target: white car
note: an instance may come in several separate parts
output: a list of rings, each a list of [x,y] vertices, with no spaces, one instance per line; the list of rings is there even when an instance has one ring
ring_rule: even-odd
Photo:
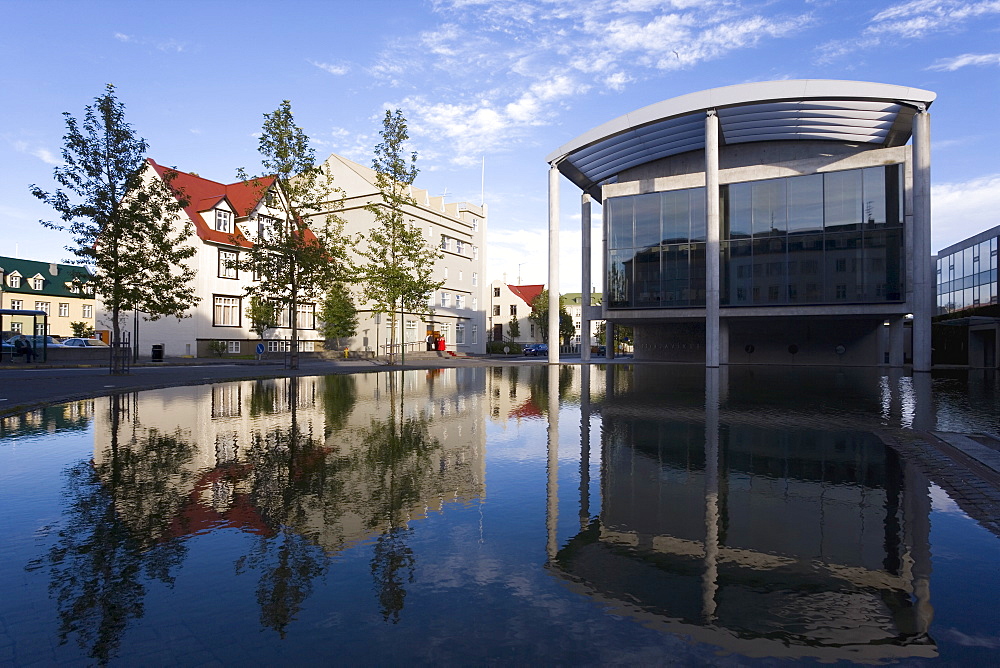
[[[107,344],[100,340],[95,338],[68,338],[63,341],[63,345],[66,347],[108,347]]]

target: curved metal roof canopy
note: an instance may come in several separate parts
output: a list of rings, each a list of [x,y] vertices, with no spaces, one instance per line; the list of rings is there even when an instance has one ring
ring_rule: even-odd
[[[546,160],[581,189],[600,200],[600,185],[622,171],[657,160],[704,147],[704,119],[706,111],[715,109],[720,121],[720,144],[789,140],[821,140],[875,144],[886,147],[903,145],[910,139],[913,114],[933,103],[936,93],[911,87],[865,82],[829,80],[788,80],[743,84],[712,89],[665,100],[634,111],[586,132],[549,155]]]

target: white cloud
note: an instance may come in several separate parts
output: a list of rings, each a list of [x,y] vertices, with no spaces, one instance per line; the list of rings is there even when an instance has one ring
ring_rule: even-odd
[[[431,8],[442,19],[438,25],[407,40],[398,40],[388,45],[368,71],[383,82],[401,88],[413,88],[413,79],[440,80],[442,87],[409,94],[399,105],[411,120],[413,135],[422,142],[446,141],[454,164],[473,165],[485,151],[503,150],[525,140],[530,128],[548,124],[586,92],[617,92],[671,70],[684,69],[803,29],[812,21],[810,14],[766,16],[727,0],[613,0],[433,0]]]
[[[932,186],[932,247],[935,252],[943,248],[997,225],[996,211],[1000,210],[1000,172],[957,183],[943,183]]]
[[[133,36],[118,32],[115,32],[114,38],[124,43],[129,43],[141,45],[151,46],[160,51],[167,51],[180,53],[186,49],[186,44],[173,38],[161,39],[157,39]]]
[[[25,141],[15,141],[12,145],[16,151],[35,157],[47,164],[54,166],[58,166],[62,164],[62,160],[46,148],[32,145]]]
[[[347,74],[350,70],[349,64],[334,64],[314,61],[312,60],[306,60],[312,65],[333,75],[337,75],[338,76]]]
[[[874,15],[858,37],[849,40],[828,42],[818,47],[821,62],[827,62],[861,50],[872,49],[904,39],[920,39],[933,33],[961,31],[975,19],[992,14],[1000,14],[1000,0],[910,0],[887,8]]]
[[[991,54],[965,54],[951,58],[943,59],[939,60],[927,69],[941,71],[954,71],[963,67],[970,66],[1000,66],[1000,53],[995,53]]]

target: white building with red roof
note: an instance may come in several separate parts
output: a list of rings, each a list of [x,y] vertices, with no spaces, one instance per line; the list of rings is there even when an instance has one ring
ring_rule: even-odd
[[[266,352],[284,352],[291,332],[288,312],[280,316],[278,326],[268,331],[262,341],[252,330],[246,312],[249,302],[245,290],[254,277],[236,267],[241,252],[250,247],[260,228],[281,214],[268,208],[270,178],[225,183],[163,166],[149,158],[150,176],[163,179],[172,172],[170,185],[187,199],[181,217],[192,222],[195,233],[191,239],[198,251],[189,263],[196,271],[196,294],[201,298],[184,319],[165,318],[152,322],[134,318],[124,324],[143,353],[155,344],[164,346],[165,356],[208,356],[212,342],[223,341],[228,354],[254,354],[258,343],[264,343]],[[408,351],[424,350],[428,330],[441,333],[450,352],[484,353],[486,337],[484,287],[486,208],[465,203],[445,203],[442,197],[432,197],[424,189],[410,189],[416,205],[405,208],[406,219],[421,230],[428,242],[440,247],[443,256],[435,265],[435,277],[445,283],[430,299],[431,314],[403,314],[396,340],[405,342]],[[347,239],[363,237],[374,221],[374,215],[364,206],[380,202],[373,170],[333,154],[325,163],[345,197],[338,215],[344,220]],[[357,298],[359,321],[357,337],[341,341],[351,350],[382,355],[390,338],[388,318],[375,313]],[[318,304],[300,303],[297,314],[301,352],[313,352],[323,350],[325,341],[317,328]]]
[[[544,342],[541,333],[529,317],[532,312],[532,301],[545,289],[545,285],[512,285],[500,280],[494,280],[491,285],[490,310],[489,322],[491,341],[510,341],[523,344]],[[512,320],[517,321],[517,334],[512,333]]]

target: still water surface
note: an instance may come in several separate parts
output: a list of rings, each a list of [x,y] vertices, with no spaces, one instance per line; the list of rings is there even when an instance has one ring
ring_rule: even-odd
[[[997,380],[994,376],[915,378],[864,371],[734,369],[716,374],[682,366],[502,367],[251,381],[143,392],[53,407],[0,422],[0,665],[76,665],[472,664],[645,664],[734,665],[844,661],[936,665],[991,664],[999,650],[1000,543],[916,466],[884,443],[918,429],[999,433]]]

